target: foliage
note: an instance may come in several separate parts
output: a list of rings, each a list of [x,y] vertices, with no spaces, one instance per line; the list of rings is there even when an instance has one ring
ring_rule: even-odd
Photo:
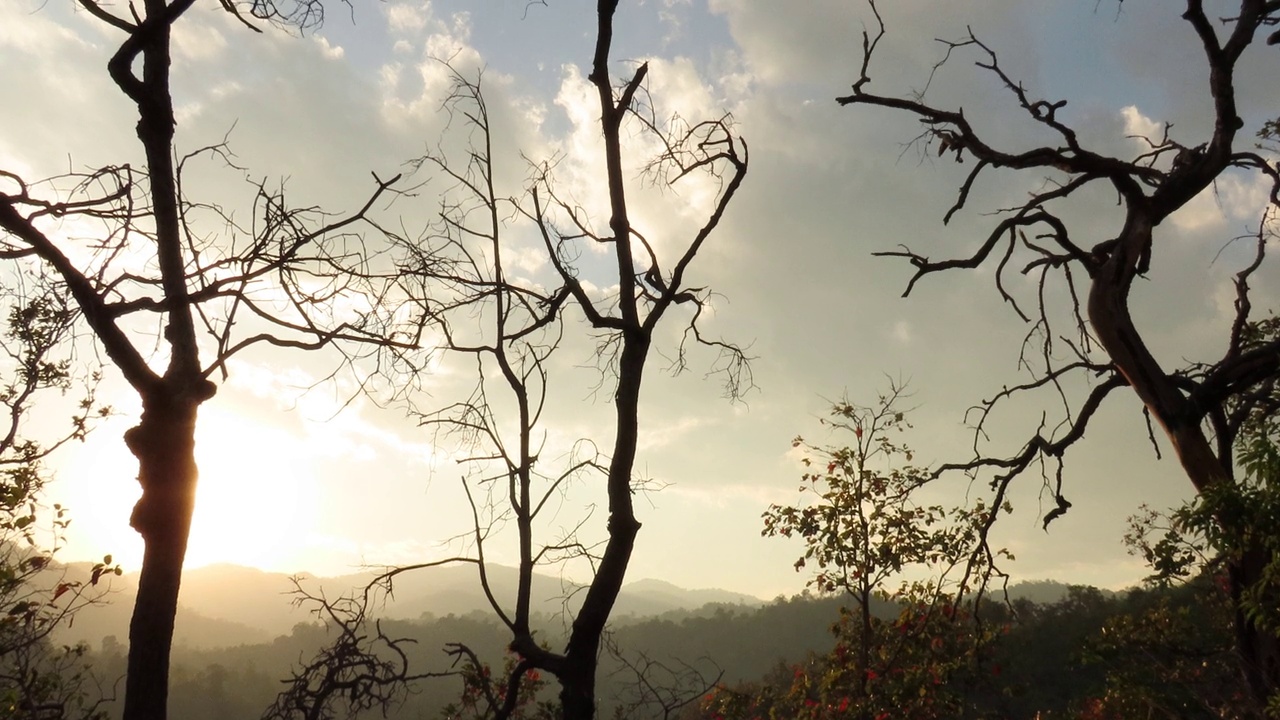
[[[814,447],[797,438],[793,445],[806,451],[800,491],[814,500],[802,506],[771,506],[764,515],[766,536],[800,537],[806,549],[795,565],[799,571],[812,562],[816,567],[810,585],[825,593],[838,593],[846,603],[831,629],[837,643],[830,653],[796,666],[790,684],[750,693],[720,692],[706,699],[703,707],[712,717],[735,718],[942,718],[962,715],[970,708],[969,692],[997,667],[983,669],[983,662],[1000,631],[974,615],[975,602],[966,593],[982,596],[994,557],[1009,557],[1007,552],[988,553],[983,532],[992,512],[980,502],[971,508],[948,508],[918,502],[928,471],[911,464],[915,453],[897,437],[912,427],[897,405],[904,395],[901,388],[893,387],[871,407],[861,407],[846,401],[836,403],[824,424],[852,436],[852,446]],[[880,618],[871,609],[876,601],[898,608],[896,618]],[[905,579],[907,575],[926,575],[927,579]],[[891,581],[899,581],[896,590],[886,588]]]
[[[988,628],[1009,628],[983,660],[982,677],[965,696],[974,707],[967,717],[1014,720],[1080,720],[1081,713],[1111,709],[1128,687],[1147,694],[1172,692],[1193,702],[1201,696],[1217,704],[1232,681],[1240,689],[1228,626],[1223,622],[1221,593],[1207,579],[1188,585],[1115,593],[1084,587],[1036,587],[1036,604],[1023,599],[1027,585],[1011,586],[1012,606],[988,600],[981,614]],[[758,608],[718,606],[622,622],[613,631],[618,644],[660,659],[705,657],[725,670],[716,691],[670,716],[682,720],[708,720],[723,702],[723,718],[768,717],[761,707],[774,707],[776,717],[789,717],[782,702],[791,693],[797,667],[820,682],[823,663],[836,645],[828,626],[838,615],[839,598],[808,594],[775,601]],[[289,635],[262,644],[208,649],[181,648],[175,655],[171,714],[192,720],[252,717],[276,695],[279,678],[299,656],[309,656],[328,639],[324,628],[302,623]],[[453,640],[464,642],[483,656],[503,658],[503,665],[491,668],[491,677],[500,677],[505,665],[506,628],[493,618],[477,614],[382,622],[382,629],[391,636],[407,638],[412,661],[449,667],[438,650]],[[599,717],[662,718],[662,712],[628,714],[632,676],[608,652],[601,658]],[[459,703],[459,685],[454,682],[425,683],[396,701],[391,717],[438,719],[446,705]],[[563,641],[564,629],[559,617],[542,616],[536,623],[538,635],[554,647]],[[90,658],[96,668],[123,670],[123,659],[112,646]],[[875,616],[887,624],[897,621],[902,608],[876,603]],[[1148,610],[1169,607],[1171,622],[1165,627]],[[1140,644],[1125,631],[1152,639],[1164,628],[1168,630],[1164,639]],[[754,715],[747,712],[750,701],[762,697],[773,705],[757,704]],[[797,694],[789,701],[803,710],[805,696]],[[1193,673],[1206,660],[1210,663],[1198,681]],[[1145,708],[1139,713],[1110,718],[1147,718]]]
[[[72,410],[71,426],[59,436],[42,442],[26,435],[36,400],[69,392],[79,380],[64,344],[75,316],[52,288],[39,285],[6,295],[8,311],[2,340],[6,381],[0,384],[0,400],[10,421],[0,440],[0,718],[101,718],[101,691],[93,689],[97,681],[87,665],[85,645],[55,646],[49,635],[59,626],[70,622],[76,612],[100,596],[96,586],[104,575],[121,572],[108,555],[94,567],[88,583],[70,579],[53,562],[70,520],[64,507],[55,503],[50,520],[40,501],[47,479],[40,462],[64,443],[85,437],[94,419],[111,411],[94,403],[95,374],[88,376],[84,394]]]
[[[502,671],[495,674],[489,664],[482,662],[462,645],[454,645],[453,649],[462,662],[463,691],[459,700],[444,707],[440,713],[443,719],[473,718],[483,720],[494,717],[499,708],[507,707],[508,693],[516,692],[516,699],[506,716],[516,720],[551,720],[561,715],[558,703],[538,699],[541,692],[548,687],[548,682],[538,670],[530,667],[520,668],[520,661],[513,654],[507,653]],[[514,676],[520,679],[515,682],[511,681]]]
[[[1255,631],[1280,638],[1280,411],[1280,397],[1272,379],[1263,392],[1255,392],[1249,405],[1229,404],[1228,409],[1241,411],[1244,417],[1234,444],[1239,477],[1206,487],[1194,498],[1168,514],[1144,507],[1142,513],[1131,518],[1126,541],[1134,553],[1140,555],[1154,571],[1147,582],[1167,587],[1212,577],[1218,592],[1205,603],[1225,626],[1232,621],[1231,604]],[[1259,347],[1280,335],[1280,319],[1274,316],[1246,326],[1242,334],[1247,347]],[[1251,581],[1242,581],[1235,568],[1261,557],[1262,569]],[[1280,717],[1280,696],[1273,692],[1267,703],[1269,716]],[[1167,612],[1152,619],[1159,627],[1172,624]]]
[[[992,604],[983,610],[992,623],[1007,624],[1008,632],[993,649],[991,665],[1002,670],[988,691],[980,693],[977,699],[982,710],[978,717],[1021,718],[1045,720],[1075,717],[1075,709],[1083,700],[1102,696],[1105,683],[1105,671],[1101,666],[1084,663],[1080,651],[1123,606],[1123,597],[1090,587],[1068,586],[1063,595],[1049,601],[1031,602],[1020,597],[1007,604]]]
[[[960,717],[971,711],[976,688],[1001,672],[999,664],[981,665],[976,661],[996,637],[991,625],[977,622],[968,609],[949,604],[940,606],[907,603],[895,619],[873,621],[876,637],[866,638],[857,613],[842,607],[839,620],[831,629],[838,643],[830,653],[793,666],[789,681],[748,691],[720,687],[703,699],[703,711],[707,717],[725,719],[752,718],[826,720],[840,718],[904,718],[924,720]],[[865,665],[857,656],[863,647],[875,648]]]
[[[1231,602],[1221,583],[1204,573],[1185,585],[1154,593],[1135,589],[1125,603],[1125,608],[1111,616],[1097,634],[1086,642],[1081,655],[1084,662],[1106,668],[1104,690],[1095,697],[1077,698],[1078,710],[1082,718],[1199,718],[1248,718],[1252,701],[1239,673],[1231,636]]]
[[[843,447],[813,447],[797,436],[792,447],[806,451],[800,492],[815,500],[803,506],[771,506],[764,516],[764,536],[800,537],[805,545],[804,555],[795,563],[798,571],[812,561],[818,568],[809,585],[823,592],[844,592],[863,600],[882,589],[885,582],[912,568],[929,568],[941,580],[965,564],[964,583],[985,577],[991,558],[983,553],[970,552],[981,546],[980,530],[991,514],[981,500],[970,509],[918,504],[916,497],[930,475],[927,469],[912,465],[914,451],[895,437],[912,428],[901,411],[895,407],[904,394],[895,386],[872,407],[860,407],[844,401],[835,404],[823,425],[853,435],[854,445]],[[1012,558],[1001,550],[994,555]]]

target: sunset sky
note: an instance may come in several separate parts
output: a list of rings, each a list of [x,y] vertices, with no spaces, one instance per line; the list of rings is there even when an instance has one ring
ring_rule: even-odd
[[[869,404],[891,379],[909,381],[915,431],[906,440],[926,463],[966,459],[973,439],[964,424],[966,408],[1027,377],[1017,360],[1026,327],[995,291],[991,269],[935,275],[901,298],[911,267],[870,253],[904,244],[934,258],[967,254],[995,222],[989,213],[1016,203],[1044,181],[1031,173],[988,174],[948,227],[941,220],[970,166],[923,155],[911,142],[921,128],[904,114],[835,104],[857,75],[867,6],[851,0],[624,0],[619,15],[614,76],[649,61],[649,90],[663,109],[700,120],[730,112],[750,146],[750,173],[724,222],[691,270],[690,285],[716,291],[708,332],[750,348],[758,389],[736,404],[723,400],[709,354],[692,354],[688,371],[673,378],[657,353],[645,382],[637,473],[664,487],[638,498],[642,528],[629,576],[771,596],[800,591],[807,576],[792,570],[799,545],[760,537],[761,514],[769,504],[795,502],[800,471],[792,437],[827,443],[818,421],[833,398]],[[245,173],[209,170],[194,188],[250,214],[252,195],[242,176],[286,184],[294,203],[351,211],[369,190],[370,171],[387,178],[453,130],[438,107],[448,85],[444,57],[467,77],[480,71],[498,133],[499,181],[514,195],[528,172],[524,159],[560,158],[565,189],[598,220],[608,216],[601,187],[598,115],[586,78],[594,40],[594,7],[580,0],[436,0],[334,3],[323,29],[303,37],[247,31],[211,1],[201,0],[175,28],[174,72],[179,154],[227,139]],[[231,562],[288,572],[343,573],[363,565],[430,560],[466,549],[450,539],[467,530],[469,519],[453,454],[396,407],[356,396],[349,376],[316,385],[335,368],[335,357],[262,350],[236,358],[217,396],[201,409],[198,452],[202,485],[188,565]],[[881,4],[888,32],[872,70],[874,92],[899,96],[923,87],[944,49],[935,39],[975,34],[1000,53],[1002,66],[1037,96],[1071,101],[1060,114],[1093,149],[1131,157],[1145,147],[1132,135],[1158,135],[1167,121],[1173,138],[1191,147],[1205,140],[1211,117],[1206,73],[1193,33],[1172,1],[895,0]],[[119,35],[66,0],[4,0],[0,5],[0,167],[33,179],[113,163],[140,162],[133,108],[105,74]],[[1035,475],[1023,479],[996,538],[1016,554],[1012,575],[1119,587],[1138,581],[1144,569],[1121,545],[1126,519],[1144,503],[1163,509],[1184,499],[1190,488],[1164,442],[1157,462],[1136,399],[1116,392],[1083,442],[1068,453],[1065,491],[1073,509],[1044,532],[1039,519],[1052,504]],[[1136,313],[1165,368],[1222,355],[1232,307],[1231,276],[1247,262],[1248,244],[1229,241],[1256,228],[1266,195],[1256,177],[1231,175],[1162,226],[1151,277],[1135,291]],[[118,415],[54,461],[51,500],[69,505],[74,519],[64,560],[113,554],[128,569],[137,569],[141,543],[127,525],[137,471],[119,436],[137,420],[138,402],[110,372],[103,393]],[[607,448],[608,393],[593,394],[592,340],[575,320],[556,365],[547,430],[553,448],[587,437]],[[1021,148],[1044,141],[996,80],[963,57],[933,79],[928,96]],[[1240,66],[1239,100],[1248,135],[1277,112],[1280,49],[1257,44]],[[637,196],[636,226],[656,238],[689,231],[699,193],[647,193]],[[1046,412],[1052,423],[1061,404],[1046,394],[1011,408],[993,424],[988,450],[1013,452]],[[1117,232],[1114,198],[1094,192],[1068,215],[1078,242],[1089,246]],[[583,533],[604,538],[603,492],[583,485],[567,495],[556,521],[569,528],[595,507]],[[446,404],[471,387],[468,365],[444,360],[425,381],[421,405]],[[430,182],[381,212],[412,226],[437,209]],[[957,504],[985,490],[957,476],[931,490],[930,500]],[[1257,310],[1275,310],[1280,288],[1273,268],[1255,277]],[[531,279],[550,278],[547,260],[531,252],[522,267]],[[1017,281],[1009,289],[1034,303],[1034,283]],[[494,562],[511,562],[515,549],[488,548]],[[671,358],[673,328],[654,351]]]

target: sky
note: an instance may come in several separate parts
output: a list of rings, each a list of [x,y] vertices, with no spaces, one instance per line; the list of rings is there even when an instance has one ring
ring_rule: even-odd
[[[661,111],[698,119],[730,114],[750,148],[749,176],[717,232],[692,268],[691,284],[716,292],[706,330],[750,349],[756,389],[739,402],[727,402],[710,370],[715,356],[694,354],[683,374],[663,373],[676,329],[661,336],[644,390],[637,473],[654,481],[636,504],[642,527],[629,576],[771,596],[800,592],[808,576],[793,569],[799,545],[761,536],[761,513],[772,503],[795,503],[801,471],[792,438],[841,443],[819,423],[834,398],[868,404],[892,382],[907,382],[914,430],[906,439],[926,464],[968,458],[973,441],[965,410],[1027,376],[1017,359],[1027,327],[994,290],[991,269],[933,275],[902,299],[911,267],[871,253],[907,245],[932,257],[966,255],[993,225],[992,211],[1012,205],[1044,181],[1026,174],[988,174],[949,226],[941,221],[969,167],[921,154],[916,122],[888,111],[836,105],[858,73],[867,6],[845,0],[624,0],[619,12],[614,75],[649,62],[649,90]],[[315,34],[248,33],[211,2],[199,1],[175,29],[173,62],[180,154],[227,139],[243,172],[202,167],[188,189],[250,216],[252,197],[243,177],[286,185],[294,202],[349,212],[369,193],[371,172],[389,178],[428,148],[459,139],[439,105],[449,85],[443,57],[468,78],[480,71],[495,129],[499,184],[516,195],[528,173],[525,159],[558,159],[562,187],[600,222],[608,216],[599,181],[598,113],[586,79],[594,38],[594,9],[579,0],[353,1],[350,11],[339,5]],[[216,398],[201,409],[197,451],[202,480],[188,566],[228,561],[280,572],[345,573],[363,565],[429,561],[466,549],[455,538],[469,529],[456,455],[393,403],[356,396],[350,376],[323,382],[337,363],[332,355],[261,352],[237,357]],[[1070,100],[1061,114],[1093,149],[1128,156],[1142,151],[1134,135],[1170,131],[1184,145],[1201,143],[1211,123],[1206,71],[1175,3],[1048,0],[881,3],[888,31],[872,69],[874,92],[900,96],[923,87],[944,49],[934,38],[960,38],[969,28],[1000,54],[1002,66],[1039,97]],[[120,38],[67,0],[10,0],[0,4],[0,167],[32,179],[111,163],[140,162],[131,106],[106,77],[105,63]],[[1036,474],[1021,480],[995,538],[1018,558],[1006,567],[1017,580],[1048,578],[1118,588],[1139,581],[1145,570],[1121,545],[1127,518],[1145,504],[1162,509],[1184,501],[1190,488],[1164,442],[1156,460],[1136,399],[1117,392],[1067,459],[1064,492],[1074,507],[1045,532],[1039,520],[1052,504]],[[1135,313],[1165,366],[1221,355],[1231,308],[1231,276],[1247,261],[1247,244],[1229,241],[1257,226],[1266,195],[1255,177],[1231,174],[1162,226],[1154,270],[1135,292]],[[71,508],[65,560],[112,555],[131,570],[140,558],[140,541],[128,527],[137,471],[119,436],[137,420],[138,403],[109,372],[101,393],[117,413],[88,438],[55,458],[50,498]],[[607,447],[608,393],[594,392],[590,337],[574,323],[555,367],[547,430],[549,447],[566,448],[582,437]],[[1043,141],[992,77],[962,57],[933,79],[928,96],[1021,148]],[[706,187],[656,193],[638,174],[650,147],[632,136],[627,145],[637,225],[659,245],[688,233],[705,207]],[[1239,71],[1241,113],[1250,134],[1274,111],[1280,51],[1261,45],[1248,51]],[[1053,397],[1024,398],[996,417],[983,449],[1008,453],[1020,446],[1043,413],[1061,413]],[[604,538],[603,494],[585,483],[567,493],[548,531],[572,527],[586,516],[585,536]],[[1075,237],[1090,245],[1117,232],[1114,198],[1092,193],[1067,211]],[[467,366],[442,359],[422,381],[421,406],[444,405],[472,386]],[[411,228],[436,210],[441,184],[420,175],[421,189],[378,212]],[[932,500],[952,504],[973,499],[984,487],[953,476],[930,490]],[[530,279],[549,278],[546,260],[515,230],[512,250]],[[1276,308],[1277,277],[1266,267],[1255,279],[1257,309]],[[1034,284],[1019,279],[1010,287],[1022,301],[1034,300]],[[495,562],[511,562],[515,551],[494,545],[486,551]]]

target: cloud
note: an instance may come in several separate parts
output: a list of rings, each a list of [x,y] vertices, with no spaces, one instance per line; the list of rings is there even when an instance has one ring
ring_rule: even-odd
[[[215,62],[226,52],[228,45],[227,39],[215,23],[179,23],[174,26],[172,34],[174,65],[178,72],[186,71],[189,65]]]
[[[83,36],[77,31],[84,28],[60,23],[66,17],[58,13],[41,11],[43,3],[26,0],[16,0],[0,7],[0,48],[4,48],[5,52],[15,52],[37,57],[44,63],[65,54],[75,57],[72,51],[95,48],[94,40]]]
[[[389,28],[393,33],[414,34],[423,30],[431,18],[431,4],[413,4],[398,2],[386,5],[385,11]]]
[[[1153,121],[1141,113],[1136,106],[1130,105],[1121,109],[1121,114],[1124,124],[1124,131],[1126,136],[1131,138],[1141,151],[1149,150],[1153,144],[1158,144],[1163,136],[1164,130],[1163,124]]]
[[[862,32],[876,33],[875,19],[866,4],[832,0],[814,0],[805,4],[803,12],[794,7],[742,0],[710,0],[709,7],[712,13],[724,15],[751,72],[760,83],[790,89],[824,87],[823,102],[852,82],[862,61]],[[881,89],[898,87],[904,77],[921,88],[931,66],[940,59],[940,47],[932,39],[962,36],[967,24],[980,37],[999,40],[997,47],[1024,75],[1035,71],[1034,55],[1028,63],[1031,33],[1023,24],[1037,13],[1032,2],[1013,5],[987,0],[962,4],[931,2],[927,0],[903,0],[880,8],[889,33],[874,67]],[[921,36],[930,40],[915,42]]]
[[[1169,218],[1179,230],[1188,233],[1199,233],[1207,231],[1245,232],[1251,224],[1255,228],[1269,202],[1271,183],[1266,176],[1256,173],[1246,173],[1237,171],[1226,173],[1199,194],[1190,202]]]
[[[710,424],[708,419],[696,417],[685,417],[672,424],[658,425],[649,425],[639,443],[639,449],[648,452],[668,446],[675,442],[686,439],[689,434]]]
[[[796,4],[714,0],[707,5],[667,1],[642,5],[653,26],[670,33],[671,48],[620,26],[618,44],[635,49],[611,68],[622,79],[646,59],[657,116],[702,120],[730,111],[751,149],[751,172],[688,281],[715,292],[714,332],[751,348],[760,392],[738,407],[721,402],[717,385],[700,377],[715,356],[692,351],[689,373],[675,379],[660,371],[681,334],[676,323],[658,333],[646,383],[643,470],[673,486],[653,498],[636,565],[696,578],[739,571],[721,557],[758,546],[759,514],[770,502],[794,500],[795,468],[782,457],[794,435],[816,427],[827,398],[846,388],[856,402],[883,388],[884,374],[911,378],[924,406],[917,451],[944,461],[969,451],[964,409],[1020,379],[1017,357],[1026,330],[993,289],[991,272],[941,274],[921,280],[910,298],[899,298],[913,269],[906,263],[870,255],[905,243],[935,259],[966,256],[995,224],[989,212],[1016,202],[1045,179],[1028,173],[983,173],[965,209],[944,228],[941,219],[971,167],[922,156],[909,142],[921,129],[899,114],[835,105],[859,69],[866,5],[835,0]],[[249,34],[216,8],[180,28],[177,50],[180,150],[218,141],[233,127],[232,148],[254,179],[287,177],[291,202],[342,213],[367,197],[370,171],[389,178],[426,147],[464,153],[465,129],[439,109],[452,84],[442,56],[470,79],[482,70],[496,143],[500,194],[519,196],[529,171],[524,159],[555,161],[558,192],[606,236],[609,211],[595,89],[586,79],[591,40],[568,32],[551,47],[504,4],[395,3],[361,20],[360,30],[308,38]],[[1064,110],[1087,139],[1121,154],[1140,149],[1125,134],[1159,135],[1168,119],[1187,143],[1203,123],[1205,96],[1188,91],[1187,65],[1164,30],[1181,21],[1155,2],[1113,22],[1072,6],[1074,24],[1056,26],[1063,4],[905,0],[883,6],[888,29],[870,88],[894,96],[922,87],[942,51],[933,38],[954,37],[968,25],[999,48],[1002,64],[1035,91],[1083,90]],[[332,369],[324,355],[281,360],[248,354],[214,402],[280,424],[279,442],[295,442],[323,504],[314,544],[353,556],[408,558],[432,552],[432,529],[466,522],[458,469],[403,412],[358,402],[337,414],[356,382],[300,393]],[[102,71],[118,39],[66,3],[0,2],[0,79],[12,97],[0,142],[0,167],[36,174],[138,160],[133,108]],[[1161,335],[1159,352],[1176,359],[1195,355],[1230,304],[1227,262],[1206,272],[1223,241],[1256,225],[1263,187],[1255,177],[1230,174],[1168,223],[1182,241],[1163,244],[1154,272],[1172,270],[1168,284],[1144,283],[1144,316]],[[1027,550],[1029,574],[1111,567],[1133,572],[1114,531],[1137,502],[1172,503],[1183,488],[1159,479],[1177,469],[1134,458],[1146,441],[1140,415],[1129,399],[1073,454],[1066,478],[1083,534],[1098,541],[1080,567]],[[660,192],[640,172],[659,147],[633,124],[627,128],[627,180],[636,224],[667,259],[695,232],[720,186],[706,178]],[[608,382],[595,396],[594,339],[575,317],[554,367],[547,447],[552,458],[586,434],[608,448]],[[1042,130],[1022,115],[1008,91],[965,58],[940,74],[929,95],[1017,148],[1044,141]],[[110,477],[99,496],[87,491],[100,477],[80,480],[83,500],[127,535],[131,459],[119,450],[68,465],[68,473]],[[424,171],[413,178],[417,194],[374,209],[387,226],[415,233],[435,217],[443,180]],[[199,199],[222,202],[251,224],[253,193],[240,173],[203,165],[189,187]],[[1100,191],[1066,211],[1074,235],[1084,247],[1114,236],[1114,197]],[[548,284],[550,269],[538,238],[517,224],[508,230],[507,258],[529,282]],[[442,361],[432,366],[429,404],[445,404],[473,387],[472,367]],[[1262,59],[1240,66],[1256,114],[1271,101],[1276,76]],[[1032,477],[1015,532],[1021,544],[1040,548]],[[589,250],[582,257],[584,285],[595,299],[618,291]],[[1043,407],[1032,403],[992,442],[1016,448]],[[665,570],[678,542],[709,547],[709,559]],[[769,587],[799,588],[782,548],[777,569],[757,573]],[[576,8],[553,3],[542,20],[561,28],[583,20]],[[589,490],[565,502],[565,521],[599,498]],[[1178,63],[1174,71],[1135,55],[1132,45]],[[1034,300],[1035,283],[1009,275],[1010,288]],[[1149,33],[1144,22],[1153,13],[1173,18]],[[601,536],[605,521],[595,516],[585,532]]]

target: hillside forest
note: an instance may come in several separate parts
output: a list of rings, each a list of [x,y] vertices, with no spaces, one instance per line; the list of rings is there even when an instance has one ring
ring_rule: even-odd
[[[974,674],[948,674],[947,686],[962,693],[970,717],[1014,718],[1155,717],[1215,718],[1243,711],[1245,698],[1234,664],[1225,602],[1210,582],[1200,581],[1173,588],[1147,588],[1118,593],[1049,582],[1023,583],[1010,588],[1011,609],[993,604],[989,621],[1000,628],[1000,641],[990,646]],[[829,675],[838,664],[833,626],[841,621],[847,600],[808,593],[767,602],[728,597],[696,607],[698,596],[674,598],[675,588],[643,586],[624,590],[601,671],[599,716],[641,718],[857,717],[839,707],[846,696]],[[285,677],[332,639],[329,630],[301,611],[291,612],[280,594],[261,590],[288,584],[285,577],[264,578],[255,570],[225,566],[192,573],[193,594],[214,587],[234,587],[253,602],[224,604],[224,613],[261,618],[276,614],[267,630],[218,619],[186,607],[180,612],[172,675],[171,714],[189,718],[258,718],[275,703]],[[478,597],[449,601],[446,591],[400,601],[382,624],[387,635],[405,639],[415,667],[449,670],[448,644],[462,642],[488,657],[505,659],[503,628],[484,612]],[[93,670],[94,681],[82,687],[94,699],[125,671],[122,623],[99,620],[91,609],[58,640],[80,640],[89,646],[79,661]],[[457,677],[422,683],[392,706],[389,717],[430,718],[466,716]],[[551,640],[564,637],[563,615],[551,607],[539,613],[539,631]],[[878,621],[892,627],[903,610],[885,599],[872,608]],[[119,717],[119,702],[100,705],[103,717]],[[429,603],[453,612],[410,614]],[[450,590],[460,586],[450,577],[430,581]],[[544,684],[538,697],[549,702],[554,696]],[[539,717],[532,705],[521,716]],[[358,716],[381,717],[374,709]]]

